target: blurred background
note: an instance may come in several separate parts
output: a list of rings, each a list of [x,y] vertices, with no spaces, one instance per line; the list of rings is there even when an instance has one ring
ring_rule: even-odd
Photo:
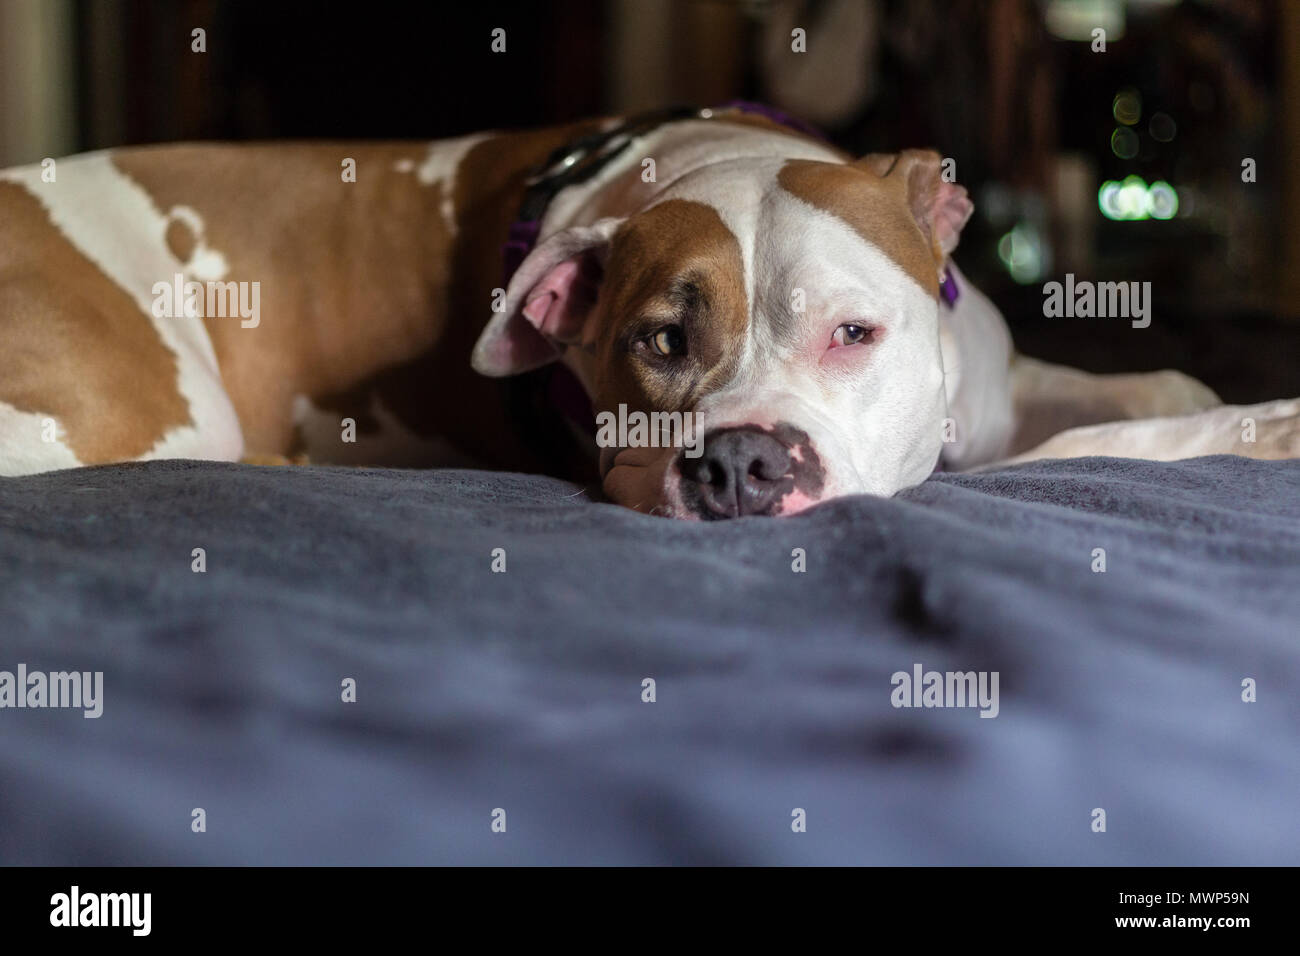
[[[818,125],[854,154],[929,145],[952,159],[977,208],[956,256],[966,272],[1004,309],[1022,352],[1101,372],[1178,367],[1207,381],[1229,402],[1300,395],[1300,116],[1300,0],[584,0],[389,2],[337,5],[304,0],[0,0],[0,167],[107,146],[189,139],[426,138],[682,103],[710,104],[738,97],[764,101]],[[1071,272],[1079,279],[1153,282],[1152,326],[1133,330],[1124,319],[1043,318],[1043,284]],[[494,28],[506,29],[506,52],[489,48]],[[191,50],[196,27],[205,30],[205,53]],[[1243,161],[1253,159],[1254,182],[1243,182]],[[793,30],[803,30],[805,52],[794,51]]]

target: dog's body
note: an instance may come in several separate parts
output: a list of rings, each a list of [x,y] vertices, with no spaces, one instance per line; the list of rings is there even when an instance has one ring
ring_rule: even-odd
[[[512,406],[495,380],[560,359],[583,385],[595,408],[700,413],[710,436],[698,462],[665,448],[603,448],[597,466],[607,494],[632,508],[683,517],[788,513],[840,493],[889,494],[923,480],[937,465],[962,470],[1010,458],[1106,454],[1162,459],[1226,452],[1269,458],[1300,455],[1300,407],[1296,401],[1223,407],[1208,388],[1176,372],[1099,377],[1018,357],[1000,314],[947,259],[970,210],[964,191],[939,177],[937,155],[914,151],[853,161],[826,144],[754,116],[719,114],[656,125],[589,180],[560,191],[546,209],[539,240],[502,291],[500,252],[531,171],[559,146],[618,121],[418,144],[189,145],[110,151],[58,161],[52,179],[40,165],[0,172],[0,474],[14,474],[133,459],[180,457],[218,459],[305,454],[317,462],[414,465],[472,461],[493,467],[538,468],[537,438],[512,427]],[[186,316],[170,290],[178,274],[188,283],[238,283],[256,310]],[[951,304],[938,300],[944,275],[959,293]],[[1255,441],[1243,440],[1243,419],[1254,421]]]

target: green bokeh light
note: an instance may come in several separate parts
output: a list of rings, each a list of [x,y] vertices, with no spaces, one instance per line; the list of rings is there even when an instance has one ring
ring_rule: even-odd
[[[1114,221],[1138,221],[1152,218],[1162,220],[1172,219],[1178,213],[1179,201],[1176,189],[1166,181],[1159,180],[1149,185],[1140,176],[1130,175],[1121,181],[1107,180],[1098,189],[1098,207],[1103,216]]]

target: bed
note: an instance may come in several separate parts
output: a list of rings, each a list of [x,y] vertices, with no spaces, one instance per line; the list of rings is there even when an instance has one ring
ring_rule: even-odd
[[[1298,864],[1300,854],[1300,464],[1219,456],[1166,464],[1102,458],[1047,461],[979,475],[941,474],[893,499],[843,498],[792,518],[697,524],[650,518],[597,501],[573,484],[521,474],[153,462],[0,479],[0,669],[103,671],[103,716],[58,709],[0,710],[0,864]],[[993,720],[970,708],[895,708],[891,674],[924,670],[998,672],[1001,699]]]

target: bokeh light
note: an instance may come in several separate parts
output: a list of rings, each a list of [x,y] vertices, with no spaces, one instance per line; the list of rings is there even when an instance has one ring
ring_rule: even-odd
[[[1139,150],[1139,140],[1137,134],[1131,129],[1127,127],[1118,127],[1113,131],[1110,142],[1112,152],[1117,156],[1123,159],[1131,159],[1137,157]]]
[[[1148,131],[1154,140],[1160,142],[1170,142],[1175,138],[1177,130],[1176,122],[1167,113],[1157,112],[1152,116],[1148,126]]]
[[[1170,184],[1161,180],[1151,184],[1148,190],[1148,203],[1151,216],[1156,219],[1167,220],[1172,218],[1177,214],[1179,207],[1178,194]]]
[[[1042,239],[1036,227],[1026,222],[1019,222],[999,240],[998,255],[1014,281],[1020,284],[1029,284],[1041,280],[1044,271]]]
[[[1104,217],[1117,221],[1134,221],[1150,219],[1169,220],[1177,214],[1179,207],[1179,198],[1176,189],[1166,181],[1158,180],[1149,186],[1140,176],[1132,175],[1121,181],[1109,180],[1103,183],[1098,191],[1098,207]]]
[[[1118,92],[1115,96],[1112,105],[1112,110],[1115,120],[1119,123],[1126,126],[1132,126],[1140,120],[1142,108],[1140,95],[1136,89],[1128,88]]]

